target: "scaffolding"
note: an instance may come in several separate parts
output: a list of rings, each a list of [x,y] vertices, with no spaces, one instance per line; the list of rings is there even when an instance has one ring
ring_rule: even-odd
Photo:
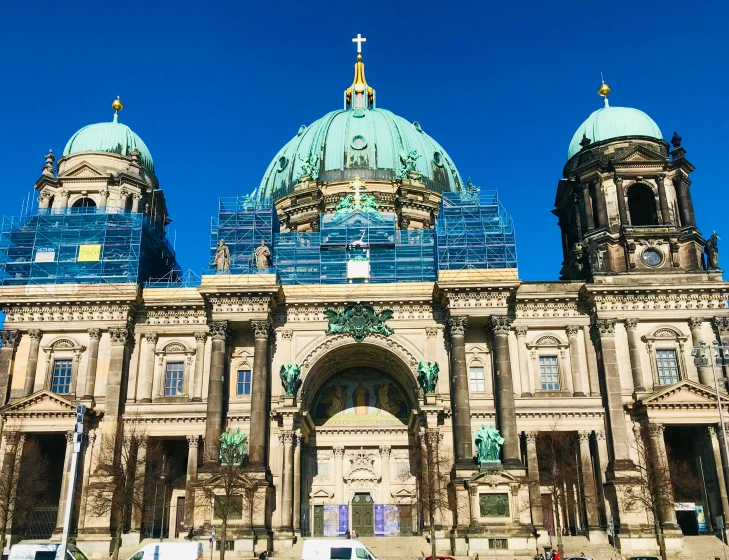
[[[496,191],[488,191],[480,192],[474,190],[470,191],[444,193],[439,214],[436,223],[437,260],[439,270],[458,270],[467,268],[482,269],[496,269],[517,268],[517,259],[515,233],[512,219],[500,202]]]
[[[167,240],[163,229],[144,215],[113,208],[72,208],[61,210],[39,210],[22,218],[4,216],[0,233],[0,285],[7,286],[32,284],[107,283],[142,283],[152,277],[175,276],[180,272],[173,249]]]
[[[217,273],[211,268],[219,241],[224,240],[229,249],[231,258],[230,267],[230,273],[237,274],[258,273],[253,253],[263,240],[272,252],[273,248],[273,234],[279,230],[278,217],[270,198],[266,199],[259,199],[248,196],[221,198],[219,202],[218,216],[211,219],[210,253],[209,264],[205,273]]]

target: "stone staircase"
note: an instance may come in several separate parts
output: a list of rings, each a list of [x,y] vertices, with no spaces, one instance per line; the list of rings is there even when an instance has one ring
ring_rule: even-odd
[[[418,536],[410,537],[357,537],[379,560],[417,560],[423,551],[428,556],[431,548],[426,538]],[[300,560],[303,549],[304,538],[299,538],[293,546],[275,551],[274,557],[283,559]],[[343,540],[333,536],[332,540]]]
[[[703,535],[705,536],[685,536],[683,539],[683,546],[680,551],[669,557],[673,560],[686,560],[690,559],[711,560],[718,558],[722,560],[729,560],[729,547],[723,544],[721,540],[713,536]]]
[[[591,543],[586,536],[571,536],[573,537],[564,536],[562,539],[566,558],[573,556],[578,556],[584,553],[586,557],[596,560],[619,560],[621,557],[621,553],[609,544],[603,544]],[[552,542],[554,549],[557,550],[557,539],[553,536]]]

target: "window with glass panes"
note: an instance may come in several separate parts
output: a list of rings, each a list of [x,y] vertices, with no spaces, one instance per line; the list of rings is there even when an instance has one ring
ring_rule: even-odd
[[[472,392],[485,391],[484,366],[473,366],[469,368],[470,389]]]
[[[169,362],[166,364],[165,387],[165,396],[179,396],[183,395],[183,388],[184,366],[184,362]]]
[[[70,393],[73,362],[69,358],[68,360],[55,360],[54,364],[51,390],[55,393],[62,394],[66,394]]]
[[[236,395],[251,395],[251,370],[239,370],[237,373],[237,388]]]
[[[560,388],[558,369],[557,356],[539,356],[539,363],[541,383],[541,389],[547,391],[559,390]]]
[[[676,351],[672,349],[667,349],[663,350],[656,350],[656,355],[659,383],[660,384],[673,384],[679,382],[679,374]]]

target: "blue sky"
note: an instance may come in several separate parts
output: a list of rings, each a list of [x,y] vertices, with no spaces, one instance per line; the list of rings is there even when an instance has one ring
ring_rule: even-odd
[[[0,23],[0,151],[5,159],[0,182],[3,214],[17,214],[39,173],[48,147],[60,154],[68,138],[83,125],[112,119],[111,101],[119,94],[126,106],[120,118],[142,137],[154,155],[156,171],[168,202],[181,266],[199,271],[207,263],[210,217],[216,213],[218,197],[246,194],[256,187],[273,155],[299,128],[342,105],[342,91],[350,84],[356,50],[350,39],[359,32],[368,39],[363,49],[368,82],[377,90],[378,106],[416,121],[448,151],[462,174],[484,189],[496,189],[515,221],[521,277],[528,280],[556,280],[561,264],[560,234],[551,212],[569,141],[579,124],[602,103],[596,92],[602,70],[613,91],[610,104],[640,108],[653,117],[668,140],[675,129],[682,135],[689,159],[696,167],[692,187],[699,226],[704,233],[723,232],[724,196],[729,186],[726,170],[729,45],[727,41],[728,2],[588,2],[380,2],[180,2],[12,2],[5,5]]]

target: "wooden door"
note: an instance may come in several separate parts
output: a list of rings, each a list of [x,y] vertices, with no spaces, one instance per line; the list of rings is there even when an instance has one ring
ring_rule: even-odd
[[[412,505],[399,505],[400,529],[400,536],[412,536],[413,534]]]
[[[185,496],[177,497],[176,519],[175,528],[175,538],[179,537],[181,531],[184,532],[185,526]]]
[[[366,537],[374,535],[374,504],[370,493],[356,493],[352,502],[352,527],[358,536]]]
[[[314,505],[314,518],[313,537],[322,537],[324,533],[324,505]]]

